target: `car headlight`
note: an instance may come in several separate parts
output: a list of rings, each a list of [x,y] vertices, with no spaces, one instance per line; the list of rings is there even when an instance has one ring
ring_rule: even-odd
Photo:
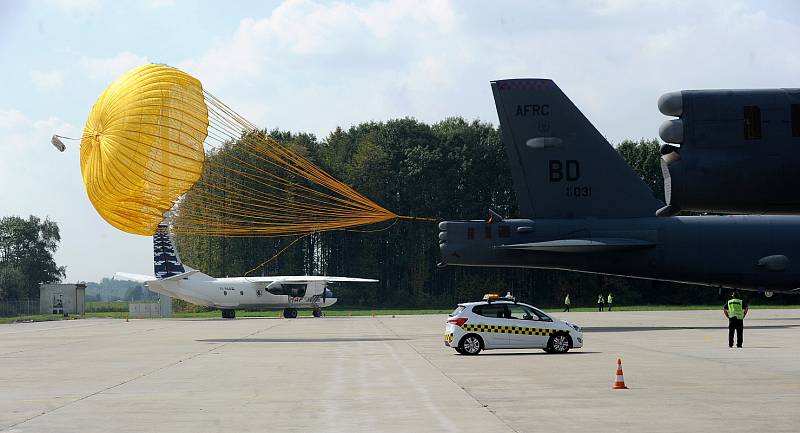
[[[576,332],[582,332],[582,330],[580,326],[567,322],[566,321],[567,325],[568,325],[573,328]]]

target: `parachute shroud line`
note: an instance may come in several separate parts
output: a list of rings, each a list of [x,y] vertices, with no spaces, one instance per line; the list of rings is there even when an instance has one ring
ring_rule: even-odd
[[[308,149],[280,143],[204,89],[199,81],[182,71],[165,65],[149,64],[128,71],[110,85],[98,99],[91,111],[81,138],[81,169],[88,196],[98,213],[113,226],[132,234],[153,235],[166,214],[172,214],[172,228],[176,234],[219,236],[293,236],[352,227],[397,219],[430,219],[400,216],[384,208],[315,165],[304,154]]]

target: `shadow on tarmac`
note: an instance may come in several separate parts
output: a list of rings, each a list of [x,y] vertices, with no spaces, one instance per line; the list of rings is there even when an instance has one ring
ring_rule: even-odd
[[[392,337],[331,337],[329,338],[246,338],[214,339],[201,339],[196,341],[200,342],[215,343],[317,343],[340,342],[370,342],[393,341],[403,341],[407,340],[406,338]]]
[[[539,352],[494,352],[494,350],[490,353],[483,352],[477,356],[479,357],[494,356],[568,356],[586,354],[599,354],[604,352],[588,351],[583,351],[577,348],[577,351],[570,351],[564,354],[550,354],[543,351]],[[455,353],[454,356],[465,356]]]
[[[582,330],[588,333],[621,332],[650,331],[690,330],[727,330],[729,326],[725,325],[723,326],[637,326],[615,327],[583,327]],[[756,325],[748,326],[745,321],[744,329],[787,329],[800,327],[800,325]]]

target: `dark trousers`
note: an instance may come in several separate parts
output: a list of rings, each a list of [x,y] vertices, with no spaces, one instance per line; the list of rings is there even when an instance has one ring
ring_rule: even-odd
[[[570,306],[571,305],[567,304],[565,306],[564,312],[569,312],[570,308]]]
[[[603,311],[603,304],[598,304],[598,311]]]
[[[737,347],[742,347],[743,341],[743,320],[733,317],[729,318],[729,332],[728,337],[729,347],[733,346],[734,333],[738,334],[737,335]]]
[[[612,305],[610,304],[608,304],[607,309],[607,311],[611,311]]]

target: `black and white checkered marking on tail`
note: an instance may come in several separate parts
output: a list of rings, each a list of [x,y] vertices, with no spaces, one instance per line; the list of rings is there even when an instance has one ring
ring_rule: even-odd
[[[160,224],[153,238],[154,250],[154,273],[157,279],[163,279],[186,272],[178,256],[172,238],[169,233],[168,225],[164,224]]]

